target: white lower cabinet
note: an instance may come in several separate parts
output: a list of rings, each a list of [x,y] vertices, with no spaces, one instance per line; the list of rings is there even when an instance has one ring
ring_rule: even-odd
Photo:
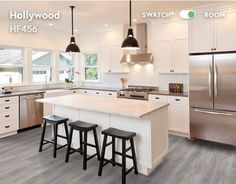
[[[109,91],[95,90],[80,89],[76,91],[78,92],[76,93],[86,95],[102,96],[110,97],[115,98],[117,97],[117,92],[113,91]]]
[[[188,136],[189,134],[189,98],[187,97],[170,96],[164,95],[149,95],[149,99],[150,101],[161,102],[165,102],[169,103],[169,108],[168,112],[169,130],[171,132],[178,133],[181,135]]]
[[[16,133],[19,128],[19,98],[18,96],[14,96],[12,97],[6,97],[0,98],[0,137],[2,137],[6,136],[10,134]]]

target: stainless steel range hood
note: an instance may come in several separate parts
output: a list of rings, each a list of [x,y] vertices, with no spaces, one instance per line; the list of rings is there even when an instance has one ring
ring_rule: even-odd
[[[153,63],[153,57],[152,53],[147,53],[147,24],[145,23],[141,23],[136,25],[136,38],[138,41],[140,48],[137,52],[136,54],[131,54],[125,53],[121,60],[121,63],[125,64],[129,64],[146,63]],[[123,29],[127,32],[127,28]],[[124,35],[126,36],[128,35]]]

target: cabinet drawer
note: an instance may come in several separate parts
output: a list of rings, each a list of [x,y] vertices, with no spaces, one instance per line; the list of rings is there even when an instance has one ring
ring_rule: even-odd
[[[189,98],[187,97],[183,97],[173,96],[169,96],[168,99],[168,103],[173,104],[188,104],[189,102]]]
[[[151,101],[164,102],[168,102],[168,96],[162,95],[149,95],[149,100]]]
[[[19,129],[19,125],[18,121],[10,121],[6,122],[1,122],[0,125],[0,134],[6,133],[14,131],[17,131]]]
[[[8,97],[0,98],[0,105],[10,104],[14,103],[12,104],[17,103],[19,102],[19,97],[17,96],[13,96],[15,97]]]
[[[14,111],[11,111],[3,113],[0,114],[1,122],[7,122],[12,120],[17,121],[18,121],[18,117],[19,119],[18,115],[19,114]]]
[[[18,111],[19,107],[19,104],[18,103],[14,103],[12,104],[8,104],[0,105],[0,111],[1,113],[5,113],[6,111],[6,113],[12,111],[16,111],[14,112]]]

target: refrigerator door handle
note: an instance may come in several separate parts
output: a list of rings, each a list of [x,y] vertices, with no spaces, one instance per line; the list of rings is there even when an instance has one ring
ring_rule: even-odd
[[[211,65],[209,65],[209,69],[208,78],[208,84],[209,86],[208,85],[209,91],[209,97],[212,97],[212,69]]]
[[[216,64],[215,63],[214,70],[214,95],[216,99],[218,96],[218,68]]]
[[[194,109],[195,112],[206,113],[206,114],[219,115],[230,116],[234,115],[231,113],[220,112],[212,111],[208,111],[200,109]]]

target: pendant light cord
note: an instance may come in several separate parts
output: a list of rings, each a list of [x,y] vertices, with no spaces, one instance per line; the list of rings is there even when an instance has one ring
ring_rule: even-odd
[[[71,23],[72,27],[72,36],[74,36],[74,31],[73,18],[73,10],[75,6],[70,6],[71,10],[71,15],[72,25]]]
[[[132,7],[131,0],[129,2],[129,25],[131,28],[131,20],[132,18],[131,19],[132,13],[132,9],[131,5]]]

